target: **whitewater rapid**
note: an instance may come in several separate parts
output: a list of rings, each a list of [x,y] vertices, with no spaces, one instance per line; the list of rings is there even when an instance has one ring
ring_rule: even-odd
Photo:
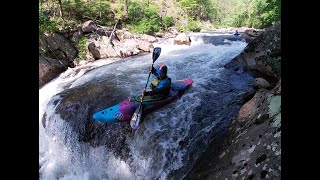
[[[93,80],[102,80],[108,76],[112,76],[115,85],[129,90],[131,95],[141,91],[145,84],[148,73],[148,68],[151,64],[151,54],[128,58],[119,62],[115,59],[109,60],[99,60],[80,67],[70,68],[55,79],[48,83],[39,90],[39,168],[40,179],[84,180],[95,179],[106,179],[110,180],[119,179],[168,179],[172,177],[179,179],[183,178],[187,170],[183,171],[177,171],[184,168],[188,169],[192,164],[186,156],[193,151],[196,159],[204,149],[204,145],[199,145],[200,149],[196,150],[191,147],[203,141],[205,145],[211,137],[205,134],[211,133],[220,121],[219,113],[213,113],[215,108],[221,104],[214,105],[218,96],[222,106],[224,102],[228,103],[233,95],[226,96],[218,94],[228,93],[230,89],[240,89],[246,86],[252,77],[240,77],[227,71],[223,66],[242,51],[247,44],[241,41],[227,41],[225,45],[205,44],[201,38],[203,36],[214,36],[214,34],[195,33],[191,35],[191,46],[183,45],[173,45],[173,39],[152,44],[156,47],[161,47],[161,54],[155,65],[165,64],[169,67],[168,74],[172,81],[187,78],[193,79],[193,85],[180,99],[148,115],[137,132],[133,136],[126,139],[130,152],[130,157],[127,161],[115,156],[112,150],[105,148],[105,146],[91,147],[88,143],[78,142],[75,133],[70,129],[68,124],[56,113],[54,107],[48,103],[56,94],[71,88],[80,87],[84,84]],[[49,127],[43,128],[42,120],[45,113],[51,116],[54,122],[50,122]],[[224,113],[224,109],[218,112]]]

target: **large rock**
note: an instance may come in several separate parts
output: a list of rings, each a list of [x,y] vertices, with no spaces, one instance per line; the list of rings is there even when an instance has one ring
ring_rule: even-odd
[[[95,32],[97,30],[97,26],[96,25],[93,21],[90,20],[85,22],[82,24],[82,30],[84,33],[88,33]]]
[[[238,113],[236,120],[243,124],[250,125],[254,120],[259,121],[263,121],[268,117],[263,117],[262,115],[266,114],[267,108],[267,104],[265,103],[270,92],[263,89],[261,89],[255,94],[253,98],[243,105]]]
[[[217,46],[220,45],[231,44],[230,40],[231,41],[241,41],[241,38],[239,36],[229,35],[221,35],[217,36],[206,36],[196,37],[196,39],[201,38],[202,40],[205,44],[209,44],[209,43]]]
[[[247,29],[243,32],[246,34],[251,37],[257,37],[263,32],[265,31],[263,30],[255,29],[249,28],[251,29]]]
[[[138,49],[143,51],[144,52],[150,52],[151,49],[154,48],[152,44],[148,42],[139,41],[137,47]]]
[[[252,86],[257,89],[261,89],[262,88],[266,89],[270,87],[270,83],[266,80],[262,78],[257,78],[252,82]]]
[[[135,36],[131,33],[125,30],[116,30],[115,33],[117,37],[119,40],[120,41],[124,40],[125,39],[133,39],[134,37]]]
[[[177,35],[174,40],[174,44],[179,45],[191,45],[191,41],[190,37],[185,34],[186,33],[182,33],[178,35]]]
[[[119,55],[120,53],[120,57],[127,57],[140,54],[142,51],[138,49],[139,45],[144,44],[144,43],[148,44],[150,44],[144,41],[140,41],[135,39],[126,39],[120,42],[118,41],[114,41],[114,48]]]
[[[279,22],[272,27],[268,29],[259,36],[252,40],[242,52],[228,63],[224,66],[227,68],[232,70],[237,71],[242,68],[246,70],[257,71],[262,74],[266,76],[271,77],[277,80],[279,80],[281,76],[281,23]]]
[[[281,79],[280,79],[277,84],[272,91],[274,95],[281,95]]]
[[[88,44],[88,48],[90,53],[95,60],[99,59],[108,58],[120,57],[122,58],[131,56],[136,55],[140,53],[146,52],[150,52],[154,47],[153,46],[150,42],[146,41],[147,39],[143,40],[137,39],[129,39],[131,38],[125,39],[121,38],[122,40],[120,41],[116,39],[109,38],[106,36],[102,36],[97,40],[93,39],[89,40],[92,41]]]
[[[40,88],[45,84],[57,77],[58,75],[66,70],[68,63],[64,60],[60,60],[49,58],[43,57],[39,57],[39,88]]]
[[[163,38],[164,37],[164,33],[162,32],[157,32],[154,34],[156,37]]]
[[[70,41],[60,34],[56,33],[51,33],[44,36],[39,39],[46,49],[45,50],[47,55],[51,55],[49,57],[56,59],[58,58],[60,59],[64,59],[69,61],[73,61],[76,57],[77,56],[77,52],[76,48],[72,45]]]
[[[150,43],[153,43],[158,41],[156,37],[150,35],[144,34],[133,34],[124,29],[120,30],[116,30],[115,33],[118,41],[123,42],[125,42],[126,44],[126,46],[131,46],[132,45],[126,43],[132,43],[132,39],[133,40],[140,44],[144,43],[148,43],[145,46],[145,47],[150,46]],[[149,51],[144,48],[143,47],[144,51]],[[140,45],[141,48],[144,45]],[[112,40],[114,40],[113,38]]]
[[[185,180],[198,179],[208,180],[215,179],[281,179],[281,83],[281,78],[279,69],[281,60],[281,30],[279,21],[275,26],[270,28],[252,41],[241,54],[224,66],[241,74],[248,69],[253,72],[258,71],[261,73],[253,73],[260,75],[271,76],[278,80],[276,86],[267,84],[267,81],[258,78],[253,82],[253,86],[257,87],[258,91],[250,100],[243,105],[229,127],[228,133],[225,133],[223,139],[213,140],[201,159],[185,178]],[[266,90],[273,87],[275,87],[271,90]]]
[[[102,45],[99,46],[98,49],[101,55],[102,60],[103,59],[105,58],[109,58],[122,57],[120,51],[115,46],[102,44]]]
[[[127,39],[120,42],[121,41],[114,40],[109,42],[109,40],[104,36],[100,42],[100,40],[96,41],[94,40],[90,43],[88,47],[89,51],[94,58],[95,60],[100,59],[109,58],[122,57],[128,57],[134,55],[140,54],[140,50],[137,48],[138,44],[136,40],[131,39]]]
[[[175,27],[168,27],[167,31],[172,34],[176,36],[180,33],[179,32]]]
[[[270,91],[262,90],[256,94],[254,98],[245,104],[238,115],[231,124],[227,138],[220,144],[222,144],[220,148],[214,147],[208,149],[200,161],[188,175],[184,179],[188,180],[199,179],[203,180],[222,179],[281,179],[281,96],[275,96]]]
[[[144,34],[137,34],[139,35],[135,35],[135,38],[140,40],[143,41],[150,43],[153,43],[158,41],[159,40],[155,37],[150,35]]]
[[[71,39],[70,37],[70,41],[73,43],[76,43],[79,39],[83,37],[83,33],[82,29],[80,29],[78,30],[72,34]]]
[[[244,39],[246,43],[249,43],[253,41],[254,37],[252,37],[245,33],[242,33],[240,37],[242,38],[240,39]]]
[[[101,57],[100,51],[99,51],[94,42],[90,42],[88,45],[88,49],[89,51],[92,55],[95,60],[102,58]]]
[[[129,150],[127,145],[126,138],[131,135],[133,131],[128,123],[117,123],[111,124],[98,122],[92,118],[93,113],[105,108],[113,105],[128,97],[130,93],[126,88],[118,88],[110,81],[106,78],[106,82],[99,82],[91,81],[78,87],[68,89],[68,90],[58,94],[52,98],[48,104],[48,106],[55,109],[55,113],[51,114],[47,112],[43,115],[42,124],[48,133],[65,133],[65,137],[67,137],[69,132],[77,141],[89,143],[92,147],[99,146],[104,146],[114,152],[116,157],[127,158]],[[69,127],[64,129],[67,132],[62,132],[57,127],[57,122],[58,120],[62,121]],[[67,141],[65,143],[72,140],[70,137],[61,140]]]

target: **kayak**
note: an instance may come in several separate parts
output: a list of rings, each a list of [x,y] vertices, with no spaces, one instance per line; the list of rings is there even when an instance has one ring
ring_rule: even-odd
[[[130,121],[135,111],[139,106],[141,102],[141,95],[136,95],[125,100],[113,106],[100,111],[93,114],[93,119],[100,122],[106,123],[125,122]],[[182,79],[184,80],[179,80],[171,84],[171,89],[169,95],[163,98],[156,97],[152,96],[145,96],[142,103],[143,107],[143,114],[147,114],[151,112],[168,104],[176,99],[180,96],[191,86],[193,81],[190,79]]]

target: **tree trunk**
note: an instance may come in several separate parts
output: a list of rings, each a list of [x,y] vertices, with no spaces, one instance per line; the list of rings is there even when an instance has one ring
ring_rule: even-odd
[[[129,13],[127,12],[128,10],[128,0],[124,0],[124,11],[126,15]]]
[[[62,4],[61,0],[57,0],[59,1],[60,10],[60,14],[63,19],[63,11]]]

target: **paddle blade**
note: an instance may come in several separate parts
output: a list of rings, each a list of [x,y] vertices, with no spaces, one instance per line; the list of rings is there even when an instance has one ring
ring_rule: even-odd
[[[137,129],[139,125],[142,114],[142,105],[140,105],[135,111],[130,122],[130,126],[134,129]]]
[[[160,55],[161,51],[161,48],[159,47],[155,47],[153,51],[153,56],[152,54],[153,62],[153,63],[157,60]]]

